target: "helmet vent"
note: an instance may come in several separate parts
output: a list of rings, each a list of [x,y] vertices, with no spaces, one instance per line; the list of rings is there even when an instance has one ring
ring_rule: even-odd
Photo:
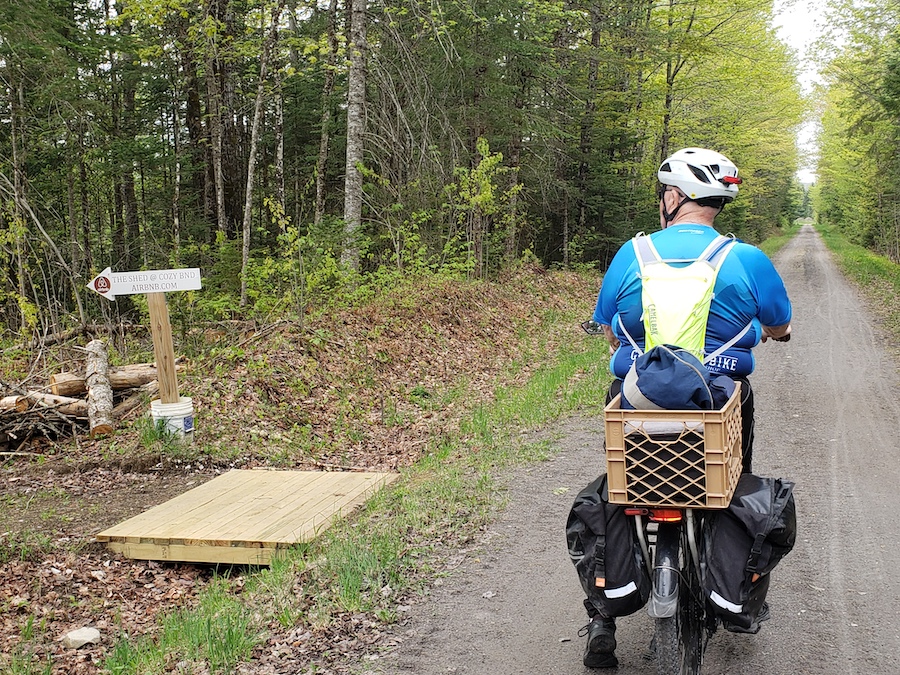
[[[659,171],[664,172],[671,172],[671,168],[670,164],[667,162],[660,167]]]
[[[704,172],[700,169],[694,166],[689,164],[688,167],[695,177],[703,183],[710,184],[711,182]]]

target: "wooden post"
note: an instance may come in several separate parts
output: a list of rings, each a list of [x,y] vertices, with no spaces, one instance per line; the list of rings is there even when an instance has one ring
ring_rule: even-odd
[[[174,349],[170,321],[164,293],[147,293],[151,331],[156,361],[160,395],[160,399],[163,404],[179,403],[180,399],[177,382]]]

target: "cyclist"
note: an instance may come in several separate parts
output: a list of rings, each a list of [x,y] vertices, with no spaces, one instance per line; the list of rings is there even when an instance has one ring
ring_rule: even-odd
[[[732,342],[706,365],[713,375],[726,375],[741,382],[742,400],[743,471],[751,472],[754,415],[753,393],[747,378],[754,369],[753,347],[771,338],[782,341],[790,339],[792,309],[783,281],[767,256],[755,246],[737,241],[725,255],[715,281],[705,337],[705,353],[710,354]],[[684,265],[698,258],[719,235],[714,226],[715,217],[736,197],[740,181],[737,168],[728,158],[715,151],[699,148],[685,148],[668,157],[658,169],[660,230],[649,236],[661,259]],[[610,367],[615,379],[610,389],[610,400],[620,391],[622,382],[638,353],[635,347],[644,349],[644,328],[640,264],[632,242],[626,242],[616,254],[603,279],[591,325],[605,334],[611,349]],[[583,665],[593,668],[616,667],[614,618],[602,616],[589,600],[584,601],[591,622],[586,626],[587,640]]]

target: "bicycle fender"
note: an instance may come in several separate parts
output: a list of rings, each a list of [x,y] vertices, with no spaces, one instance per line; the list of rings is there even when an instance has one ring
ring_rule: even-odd
[[[660,524],[657,535],[656,548],[652,578],[651,594],[648,603],[648,615],[653,618],[667,618],[676,614],[678,602],[680,525]]]

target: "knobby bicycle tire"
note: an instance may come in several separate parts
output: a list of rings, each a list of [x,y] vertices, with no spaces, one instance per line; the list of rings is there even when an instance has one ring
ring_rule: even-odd
[[[695,566],[688,562],[686,538],[682,531],[677,558],[679,561],[678,608],[673,616],[655,619],[655,639],[657,670],[657,675],[699,675],[703,657],[705,620],[702,604],[702,592]]]

